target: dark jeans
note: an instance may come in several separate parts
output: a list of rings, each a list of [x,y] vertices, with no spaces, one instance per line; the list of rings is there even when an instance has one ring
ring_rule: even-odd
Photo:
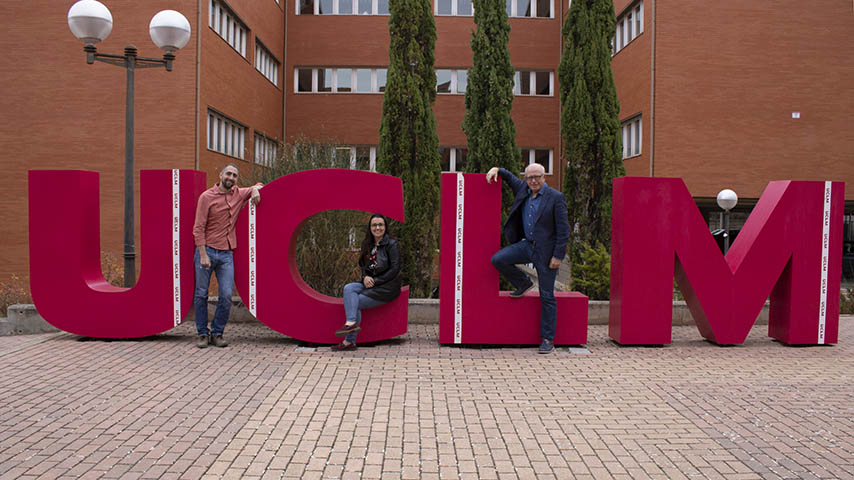
[[[232,295],[234,283],[234,268],[232,250],[219,250],[205,246],[206,251],[210,260],[210,267],[201,267],[198,246],[194,255],[195,277],[194,307],[197,330],[199,336],[218,336],[223,334],[229,314],[232,301]],[[216,274],[219,287],[217,304],[210,331],[208,327],[208,314],[207,303],[209,286],[212,272]]]
[[[534,244],[524,239],[521,241],[503,248],[493,255],[491,261],[494,267],[518,289],[530,280],[527,275],[515,265],[518,264],[533,263],[538,275],[539,290],[541,305],[541,325],[540,329],[542,339],[554,340],[556,324],[556,302],[554,294],[554,285],[558,269],[550,269],[548,264],[535,260],[534,253]],[[551,259],[549,255],[547,262]]]

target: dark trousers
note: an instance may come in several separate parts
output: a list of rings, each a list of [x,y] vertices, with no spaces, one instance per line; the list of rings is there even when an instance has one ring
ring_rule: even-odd
[[[517,288],[523,286],[529,279],[527,275],[515,265],[520,264],[533,263],[538,275],[539,291],[541,306],[541,324],[540,329],[542,339],[554,340],[556,321],[556,302],[554,294],[554,285],[558,269],[549,269],[550,256],[545,263],[535,260],[534,251],[534,244],[524,239],[521,241],[503,248],[494,254],[491,260],[494,267]]]

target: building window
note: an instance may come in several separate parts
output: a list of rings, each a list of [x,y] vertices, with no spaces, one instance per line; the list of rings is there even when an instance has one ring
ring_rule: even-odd
[[[441,170],[447,172],[460,172],[464,171],[468,152],[466,147],[439,147]]]
[[[272,166],[278,155],[278,142],[263,135],[256,132],[254,136],[254,163],[269,167]]]
[[[554,87],[554,73],[550,71],[516,71],[514,79],[514,95],[552,96]]]
[[[255,68],[270,81],[275,85],[278,86],[278,74],[280,63],[263,45],[256,37],[255,54]]]
[[[296,15],[389,15],[388,0],[300,0],[295,3]],[[454,0],[464,2],[471,0]]]
[[[551,175],[553,172],[553,149],[537,148],[521,148],[521,160],[523,165],[529,165],[537,163],[543,166],[547,175]]]
[[[626,121],[622,122],[622,128],[623,158],[627,158],[640,155],[642,150],[642,116],[636,116]]]
[[[336,165],[347,164],[350,169],[362,170],[376,172],[376,164],[377,146],[365,145],[348,146],[344,145],[335,147]]]
[[[435,0],[434,5],[434,14],[437,16],[472,16],[473,14],[472,0]]]
[[[615,35],[612,39],[612,50],[615,55],[618,52],[643,32],[643,3],[640,1],[633,4],[624,11],[624,13],[617,18]]]
[[[317,91],[317,86],[313,84],[313,77],[314,69],[296,68],[295,71],[295,84],[296,92],[310,92]]]
[[[295,93],[384,93],[387,80],[387,68],[336,68],[328,67],[306,68],[299,67],[294,69]]]
[[[505,0],[505,6],[508,17],[527,17],[554,18],[554,0]]]
[[[464,94],[467,84],[467,70],[445,69],[436,69],[437,85],[437,93],[444,94]]]
[[[387,69],[383,68],[375,69],[376,87],[376,91],[381,93],[385,91],[387,80]]]
[[[207,141],[208,149],[230,156],[241,159],[244,159],[245,137],[246,127],[233,120],[219,114],[210,109],[208,112],[208,132]]]
[[[209,26],[234,49],[244,57],[246,57],[246,40],[248,36],[248,29],[245,25],[223,1],[219,0],[209,0]]]
[[[353,75],[352,69],[336,69],[336,77],[337,79],[334,83],[335,87],[334,91],[344,93],[352,91]]]

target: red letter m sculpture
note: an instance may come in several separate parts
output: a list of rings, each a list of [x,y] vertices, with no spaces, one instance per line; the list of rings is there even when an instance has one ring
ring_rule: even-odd
[[[672,284],[674,276],[702,335],[717,344],[742,344],[770,295],[769,336],[789,344],[830,344],[837,343],[841,271],[842,221],[844,202],[844,183],[837,182],[776,181],[769,184],[726,257],[722,256],[683,181],[675,178],[615,178],[613,195],[610,336],[621,344],[666,344],[671,342]]]

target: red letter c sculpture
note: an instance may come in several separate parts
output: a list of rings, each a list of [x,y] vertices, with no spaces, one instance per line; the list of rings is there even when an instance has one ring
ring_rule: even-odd
[[[333,332],[344,323],[343,299],[323,295],[308,286],[299,274],[295,252],[300,227],[312,215],[331,209],[352,209],[379,213],[400,221],[404,220],[402,183],[400,178],[363,171],[339,169],[321,169],[295,173],[279,178],[261,189],[262,202],[256,207],[249,204],[241,211],[237,224],[238,248],[234,251],[235,265],[235,283],[245,304],[257,319],[274,330],[300,340],[319,343],[335,343],[339,340]],[[404,287],[399,297],[392,302],[364,312],[359,342],[369,342],[391,338],[407,333],[408,287]]]

